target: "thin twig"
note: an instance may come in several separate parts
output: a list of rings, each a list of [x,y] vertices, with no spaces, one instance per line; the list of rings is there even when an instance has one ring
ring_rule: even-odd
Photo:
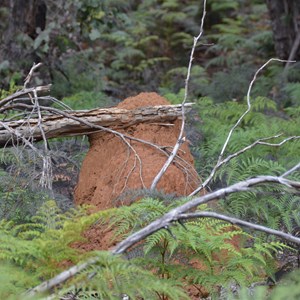
[[[50,88],[51,88],[51,84],[47,84],[49,85],[35,87],[29,88],[24,89],[13,94],[1,100],[0,101],[0,107],[4,106],[7,103],[13,101],[13,100],[18,98],[21,96],[23,96],[33,92],[35,90],[38,92],[49,92]]]
[[[34,71],[40,67],[41,65],[42,67],[42,63],[41,62],[37,64],[34,63],[29,72],[24,82],[24,86],[23,88],[24,90],[28,87],[27,86],[31,80],[33,76]]]
[[[293,140],[300,139],[300,136],[293,136],[286,138],[280,142],[278,143],[270,143],[264,142],[271,139],[278,138],[281,134],[270,137],[268,137],[259,139],[251,144],[236,152],[227,156],[226,158],[220,161],[216,164],[211,172],[207,178],[196,190],[192,192],[189,196],[193,196],[206,187],[219,169],[225,164],[227,163],[234,158],[257,146],[257,145],[261,145],[273,147],[279,147],[289,141]]]
[[[300,238],[287,233],[281,232],[283,231],[276,230],[260,225],[255,224],[251,222],[244,221],[240,219],[228,216],[214,212],[207,212],[203,211],[205,212],[199,212],[182,214],[178,215],[178,219],[180,220],[196,218],[213,218],[223,220],[232,224],[238,225],[242,226],[269,234],[277,236],[281,238],[290,242],[297,243],[295,244],[300,245]]]
[[[185,83],[185,89],[184,98],[182,102],[182,119],[180,132],[176,143],[170,155],[165,163],[159,172],[155,177],[151,185],[150,190],[154,190],[156,187],[158,183],[167,170],[170,165],[176,156],[178,151],[180,147],[185,141],[185,137],[183,137],[184,133],[185,123],[185,112],[184,105],[186,102],[188,97],[188,93],[190,77],[191,74],[192,64],[194,58],[194,54],[197,44],[203,33],[204,22],[206,14],[206,0],[204,0],[203,3],[203,10],[200,28],[200,31],[197,37],[194,37],[194,42],[191,51],[190,56]]]
[[[283,174],[282,173],[281,177],[285,177],[289,175],[298,169],[300,169],[300,163],[298,164],[291,169],[287,171]]]
[[[39,100],[37,94],[38,93],[34,90],[33,92],[34,96],[34,105],[33,110],[36,110],[38,115],[38,123],[37,125],[41,133],[43,141],[44,148],[43,159],[43,163],[42,174],[40,180],[40,185],[45,188],[47,188],[52,191],[52,165],[51,158],[49,154],[48,142],[42,125],[42,115],[41,110],[39,104]]]

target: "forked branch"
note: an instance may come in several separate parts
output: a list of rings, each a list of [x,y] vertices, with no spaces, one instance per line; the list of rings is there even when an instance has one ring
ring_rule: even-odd
[[[237,152],[229,155],[224,160],[224,155],[229,143],[233,133],[240,124],[245,117],[251,110],[251,94],[253,86],[256,80],[259,73],[269,64],[273,61],[284,62],[295,62],[293,61],[288,61],[275,58],[271,58],[258,69],[255,73],[249,85],[246,98],[247,102],[247,109],[240,117],[232,127],[229,132],[220,152],[217,163],[216,163],[208,177],[197,189],[192,192],[189,196],[194,196],[206,187],[210,182],[215,175],[217,170],[223,165],[228,162],[234,157],[235,157],[259,144],[261,145],[278,146],[275,144],[269,143],[263,143],[263,140],[267,140],[273,138],[271,137],[264,138],[258,140],[252,144]],[[289,140],[300,138],[298,137],[290,137],[282,141],[283,144]],[[273,136],[276,137],[278,136]]]

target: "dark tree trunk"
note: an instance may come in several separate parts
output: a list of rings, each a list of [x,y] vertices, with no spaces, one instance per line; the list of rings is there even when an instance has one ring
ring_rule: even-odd
[[[285,59],[300,59],[300,0],[265,0],[268,8],[272,26],[275,48],[276,54],[278,58]]]
[[[45,30],[46,20],[46,16],[47,6],[43,0],[10,0],[10,21],[9,30],[12,38],[14,35],[12,34],[24,33],[34,39],[37,35],[37,29]]]
[[[19,59],[27,55],[29,53],[24,53],[26,50],[20,41],[17,42],[16,39],[22,34],[26,35],[32,39],[36,38],[38,34],[37,30],[44,30],[46,25],[46,15],[47,7],[44,0],[10,0],[9,24],[4,36],[3,42],[4,46],[1,59],[5,60],[12,61]]]
[[[19,70],[21,66],[23,73],[26,74],[34,62],[41,62],[36,50],[33,47],[34,39],[38,36],[39,32],[44,30],[46,26],[46,20],[47,6],[45,0],[9,0],[4,3],[6,10],[7,8],[6,20],[4,20],[3,34],[0,34],[0,63],[4,62],[7,72],[0,72],[0,88],[7,89],[9,88],[10,79],[11,75],[15,70]],[[17,84],[21,84],[21,82],[17,82]]]

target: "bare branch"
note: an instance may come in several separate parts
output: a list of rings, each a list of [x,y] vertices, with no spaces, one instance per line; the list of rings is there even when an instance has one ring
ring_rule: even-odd
[[[173,209],[169,212],[160,218],[151,223],[147,226],[135,233],[131,235],[123,241],[116,246],[112,253],[116,254],[120,254],[124,252],[129,248],[141,240],[155,232],[167,226],[172,222],[178,220],[178,216],[183,213],[193,209],[202,204],[207,203],[213,200],[222,198],[229,194],[246,191],[258,185],[265,183],[273,183],[288,186],[286,187],[297,189],[295,190],[300,190],[300,182],[297,182],[285,179],[281,177],[269,176],[259,176],[232,185],[224,188],[193,199],[182,205]]]
[[[286,75],[287,71],[289,67],[290,63],[294,62],[296,62],[292,60],[294,59],[300,44],[300,32],[298,28],[297,30],[297,34],[294,41],[288,60],[284,68],[283,74]]]
[[[59,284],[60,284],[77,274],[91,265],[97,263],[97,259],[94,258],[87,261],[86,262],[76,266],[74,266],[63,272],[51,279],[42,283],[34,288],[31,289],[27,291],[25,297],[27,298],[32,297],[38,293],[42,293],[51,289]]]
[[[294,236],[290,234],[285,233],[281,231],[276,230],[260,225],[255,224],[251,222],[244,221],[240,219],[231,217],[221,214],[213,212],[207,212],[203,211],[205,212],[199,212],[182,214],[178,215],[178,218],[181,219],[203,218],[213,218],[223,220],[232,224],[248,227],[248,228],[252,229],[276,236],[283,239],[297,244],[300,245],[300,238]]]
[[[230,130],[224,143],[217,162],[207,179],[194,191],[189,195],[191,196],[195,195],[198,193],[208,185],[211,180],[214,176],[217,170],[225,163],[224,161],[228,162],[231,158],[228,161],[227,159],[223,160],[223,157],[228,145],[232,135],[234,131],[240,124],[246,115],[250,112],[251,108],[251,99],[250,97],[252,89],[258,75],[267,65],[273,61],[284,62],[292,62],[275,58],[271,58],[258,69],[255,73],[249,85],[246,98],[247,100],[247,109],[240,117]],[[245,151],[255,146],[257,144],[263,144],[261,143],[256,143],[254,146],[250,145],[247,147],[251,147],[247,149]],[[241,153],[245,152],[241,150],[240,150]],[[233,154],[235,155],[234,157],[238,155]],[[261,141],[263,140],[259,140],[257,141]],[[273,146],[275,146],[274,143]],[[268,139],[270,138],[265,138]],[[284,143],[286,142],[285,140]],[[231,156],[230,154],[229,157]]]
[[[189,196],[193,196],[195,195],[201,190],[207,186],[216,173],[223,165],[227,163],[234,158],[251,149],[258,145],[262,145],[272,147],[279,147],[289,141],[294,140],[300,139],[300,136],[292,136],[284,139],[280,142],[278,143],[274,143],[264,142],[266,141],[274,138],[278,138],[281,134],[270,137],[268,137],[259,139],[253,143],[234,153],[229,155],[224,159],[223,159],[216,164],[208,177],[196,190],[192,192]]]
[[[48,85],[35,87],[23,89],[22,90],[15,93],[1,100],[0,101],[0,107],[4,106],[5,104],[10,102],[20,97],[31,93],[35,90],[38,92],[49,92],[50,88],[51,88],[51,84]]]
[[[167,170],[170,165],[174,159],[180,147],[185,140],[185,137],[183,137],[185,125],[185,113],[184,104],[186,103],[188,95],[189,84],[194,54],[197,44],[203,33],[204,22],[206,14],[206,0],[204,0],[203,3],[203,10],[200,28],[200,31],[197,37],[194,37],[194,42],[191,50],[189,62],[186,79],[185,82],[185,89],[184,98],[182,102],[182,120],[180,132],[176,143],[170,155],[165,163],[159,172],[154,179],[151,185],[150,189],[153,190],[155,189],[157,185],[161,178]]]
[[[251,108],[251,99],[250,97],[252,89],[253,86],[259,73],[270,63],[273,61],[283,62],[287,62],[288,61],[279,59],[275,58],[271,58],[256,71],[252,80],[249,85],[247,93],[247,109],[241,116],[238,120],[230,130],[219,156],[219,160],[217,161],[221,161],[223,157],[225,151],[227,147],[231,137],[234,131],[239,125],[246,115],[250,112]]]
[[[281,177],[285,177],[289,175],[295,171],[300,168],[300,163],[298,164],[291,169],[287,171],[283,174],[282,173]]]
[[[52,165],[51,158],[49,154],[48,142],[44,131],[42,123],[43,123],[42,115],[38,97],[36,90],[33,91],[34,99],[34,104],[33,111],[37,110],[38,118],[38,123],[37,125],[41,133],[43,141],[44,147],[43,160],[43,164],[42,173],[40,179],[40,185],[51,190],[52,188]]]
[[[40,63],[36,64],[34,63],[27,76],[25,80],[23,89],[25,90],[27,87],[27,86],[31,80],[32,77],[35,70],[39,68],[42,64],[43,63]]]

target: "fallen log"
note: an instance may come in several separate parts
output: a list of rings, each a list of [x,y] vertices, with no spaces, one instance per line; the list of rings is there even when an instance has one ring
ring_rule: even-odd
[[[28,139],[29,138],[33,141],[39,141],[43,139],[43,132],[47,139],[53,138],[88,134],[99,130],[99,128],[94,128],[90,124],[117,130],[121,128],[125,128],[140,123],[164,123],[173,121],[182,115],[182,104],[177,105],[165,105],[149,107],[144,107],[132,110],[121,109],[116,107],[87,110],[69,111],[60,111],[49,108],[49,110],[57,113],[51,115],[43,116],[41,119],[35,118],[24,119],[15,121],[0,121],[0,147],[10,146],[19,141],[22,142],[22,138]],[[188,102],[185,106],[185,111],[189,111],[193,104]]]

